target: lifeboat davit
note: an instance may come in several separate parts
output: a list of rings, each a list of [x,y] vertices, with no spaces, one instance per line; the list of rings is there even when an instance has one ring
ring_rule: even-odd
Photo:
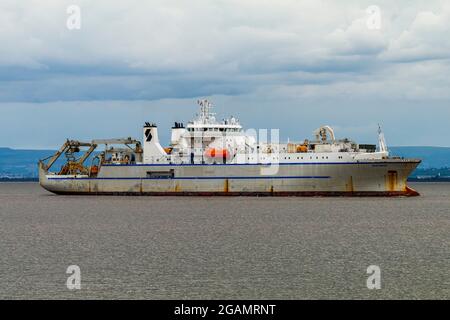
[[[230,156],[230,154],[228,150],[226,149],[210,148],[206,150],[205,155],[206,157],[213,158],[229,158]]]

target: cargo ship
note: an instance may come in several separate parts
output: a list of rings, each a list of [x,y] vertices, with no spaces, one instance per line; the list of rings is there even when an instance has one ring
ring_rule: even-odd
[[[193,120],[185,124],[176,122],[172,128],[170,145],[163,147],[160,143],[157,124],[146,122],[143,127],[143,141],[130,138],[92,140],[88,142],[67,140],[53,156],[39,161],[39,180],[42,187],[56,194],[113,195],[254,196],[415,196],[420,195],[407,185],[407,178],[420,163],[420,159],[407,159],[390,156],[382,130],[378,130],[378,144],[359,144],[349,139],[337,139],[331,126],[322,126],[315,131],[311,140],[278,142],[278,131],[271,130],[270,138],[267,130],[244,130],[237,118],[231,117],[218,121],[212,110],[213,106],[208,100],[199,100],[200,111]],[[64,154],[64,161],[60,166],[61,159]]]

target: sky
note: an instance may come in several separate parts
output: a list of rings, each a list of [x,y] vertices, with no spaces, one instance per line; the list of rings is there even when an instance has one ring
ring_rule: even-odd
[[[218,118],[234,114],[246,128],[277,128],[283,139],[302,141],[312,137],[312,131],[322,125],[334,126],[337,137],[347,137],[362,143],[376,143],[378,123],[382,125],[389,146],[418,145],[450,146],[450,1],[426,0],[395,1],[248,0],[132,0],[122,1],[100,0],[1,0],[0,5],[0,146],[37,149],[58,147],[67,138],[86,140],[97,138],[135,137],[141,139],[143,122],[157,122],[162,143],[168,143],[172,121],[190,121],[197,111],[196,99],[207,98],[214,103]]]

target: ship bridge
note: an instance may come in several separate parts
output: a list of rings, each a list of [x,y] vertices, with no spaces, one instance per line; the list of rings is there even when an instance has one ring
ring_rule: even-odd
[[[195,119],[189,122],[186,127],[178,125],[172,128],[172,134],[171,145],[173,150],[171,155],[181,157],[188,155],[189,161],[194,162],[214,162],[214,158],[220,157],[223,158],[229,158],[237,152],[237,145],[243,145],[240,140],[244,139],[244,133],[238,119],[232,116],[219,122],[212,111],[213,105],[206,99],[197,101],[200,106],[200,111]]]

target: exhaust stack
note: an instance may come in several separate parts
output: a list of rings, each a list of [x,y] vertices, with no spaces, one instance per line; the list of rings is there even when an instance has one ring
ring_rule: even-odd
[[[162,147],[159,142],[158,132],[156,124],[152,123],[146,122],[143,128],[143,135],[144,163],[148,163],[159,162],[162,156],[167,156],[167,154]]]

